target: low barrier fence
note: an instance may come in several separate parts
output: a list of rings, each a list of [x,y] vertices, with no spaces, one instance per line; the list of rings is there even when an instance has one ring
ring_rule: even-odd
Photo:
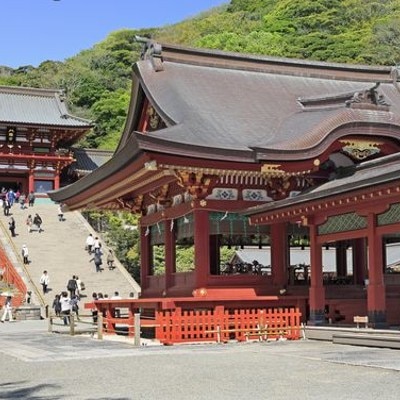
[[[229,340],[245,341],[252,340],[264,340],[276,338],[284,338],[294,340],[301,338],[301,329],[300,322],[301,314],[298,308],[238,309],[226,309],[221,305],[209,310],[184,310],[178,307],[172,310],[150,310],[151,317],[145,317],[144,313],[140,314],[136,304],[128,307],[125,301],[118,305],[118,301],[107,302],[96,303],[98,315],[103,317],[103,332],[110,334],[124,334],[128,336],[138,336],[141,330],[151,331],[152,337],[164,344],[169,344],[191,342],[203,342],[208,341],[225,342]],[[93,304],[87,304],[86,308],[93,307]]]
[[[156,329],[156,338],[165,344],[209,341],[226,342],[230,340],[245,341],[252,339],[265,340],[274,338],[299,339],[301,333],[300,320],[301,314],[298,309],[252,309],[226,310],[222,307],[217,307],[213,310],[200,311],[175,309],[174,311],[164,311],[156,312],[155,322],[159,325]]]
[[[0,266],[1,278],[2,282],[6,284],[9,290],[13,296],[13,306],[15,307],[19,306],[23,303],[25,299],[25,295],[27,288],[22,278],[14,266],[11,262],[6,254],[5,250],[0,245]],[[4,297],[0,298],[2,302],[0,305],[4,303]]]

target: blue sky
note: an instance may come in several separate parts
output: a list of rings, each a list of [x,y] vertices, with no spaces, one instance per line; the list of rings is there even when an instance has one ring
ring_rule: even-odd
[[[14,68],[27,65],[37,66],[45,60],[62,61],[77,54],[82,50],[88,49],[105,39],[109,33],[122,28],[136,29],[161,26],[178,22],[219,5],[229,3],[230,0],[59,0],[0,0],[1,19],[0,26],[0,65]]]

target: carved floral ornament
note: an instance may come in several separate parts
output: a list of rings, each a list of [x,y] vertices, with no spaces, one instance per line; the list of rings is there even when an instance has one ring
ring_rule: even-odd
[[[359,161],[364,160],[373,155],[381,152],[380,146],[384,143],[376,141],[360,140],[339,140],[343,144],[342,151],[347,154],[354,159],[359,160]]]

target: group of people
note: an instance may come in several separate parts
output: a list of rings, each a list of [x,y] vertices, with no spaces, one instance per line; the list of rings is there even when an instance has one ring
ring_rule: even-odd
[[[89,254],[89,255],[93,255],[89,262],[93,261],[97,272],[102,272],[103,270],[102,266],[103,262],[102,255],[103,257],[102,245],[98,237],[93,237],[93,235],[89,234],[86,240],[85,247]],[[107,265],[110,271],[115,268],[114,261],[115,263],[115,258],[112,250],[110,249],[107,255]]]
[[[41,217],[37,212],[33,218],[31,214],[29,214],[26,220],[27,230],[28,228],[28,233],[32,233],[31,232],[36,230],[37,231],[40,233],[43,231],[42,226],[43,221]]]
[[[61,294],[56,295],[53,301],[52,307],[56,316],[58,316],[63,319],[64,325],[70,325],[70,318],[72,311],[76,316],[79,321],[79,298],[76,294],[72,296],[69,295],[67,291],[62,291]]]
[[[52,307],[56,316],[62,317],[65,325],[69,325],[71,313],[75,313],[74,314],[79,321],[79,304],[82,294],[85,289],[84,283],[80,279],[77,275],[73,275],[71,279],[68,280],[66,287],[67,290],[63,291],[59,294],[55,295],[53,302]]]
[[[0,195],[1,206],[3,207],[3,212],[5,216],[9,216],[10,208],[15,204],[19,204],[21,209],[27,208],[26,204],[27,202],[29,207],[33,207],[35,200],[35,195],[33,191],[29,192],[27,197],[24,192],[22,194],[18,188],[15,192],[13,189],[8,189],[8,190],[3,187],[1,190]]]

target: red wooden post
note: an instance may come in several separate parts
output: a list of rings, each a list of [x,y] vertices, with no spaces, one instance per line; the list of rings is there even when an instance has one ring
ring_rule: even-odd
[[[310,240],[311,262],[311,285],[309,291],[310,315],[310,323],[314,325],[322,325],[325,321],[325,290],[323,286],[323,277],[322,254],[322,247],[317,241],[317,226],[313,224],[309,226],[310,230]]]
[[[369,321],[373,324],[374,327],[381,327],[386,325],[386,309],[385,288],[383,270],[383,264],[382,237],[376,233],[376,215],[370,212],[367,217],[368,221],[368,248],[369,270],[368,297],[367,301]]]
[[[194,211],[194,243],[195,253],[194,257],[195,261],[196,287],[199,288],[205,287],[207,284],[207,280],[209,272],[210,256],[209,229],[209,219],[207,210],[198,209]]]
[[[147,227],[142,227],[141,230],[140,242],[141,250],[141,266],[140,270],[141,276],[141,284],[142,290],[148,288],[148,276],[150,275],[151,261],[151,257],[150,250],[151,252],[150,239],[150,235],[149,231]]]
[[[134,325],[134,304],[132,303],[130,303],[128,309],[128,335],[129,337],[133,336],[135,332]]]
[[[56,174],[54,178],[54,190],[56,190],[60,188],[60,181],[59,172],[56,172]]]
[[[368,263],[367,258],[367,246],[365,238],[353,239],[353,268],[354,284],[364,285]]]
[[[173,220],[166,220],[164,223],[164,231],[165,253],[165,293],[168,294],[168,289],[172,286],[173,282],[173,274],[175,271],[176,256],[175,237],[175,230],[172,224]]]
[[[107,303],[106,306],[106,316],[107,320],[106,322],[107,332],[108,334],[115,333],[115,326],[111,320],[114,316],[113,317],[112,307],[110,303]]]
[[[273,224],[270,226],[271,230],[271,271],[274,285],[283,288],[287,283],[287,268],[289,264],[288,255],[288,242],[286,224],[284,223],[277,224]]]

